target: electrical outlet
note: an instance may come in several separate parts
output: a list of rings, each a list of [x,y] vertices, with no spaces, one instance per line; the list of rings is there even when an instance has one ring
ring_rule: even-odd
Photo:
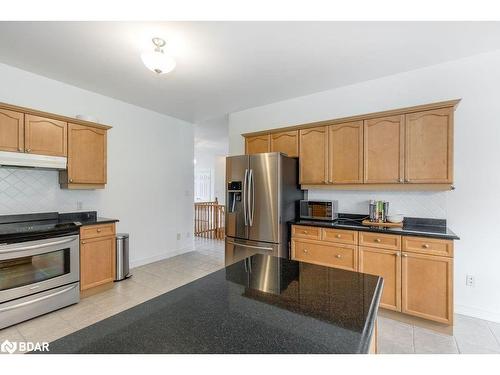
[[[475,279],[473,275],[466,275],[466,286],[473,287],[475,286]]]
[[[181,233],[177,233],[177,237],[176,235],[177,240],[181,240]]]
[[[79,201],[77,201],[76,204],[77,210],[82,210],[83,206],[83,202]]]

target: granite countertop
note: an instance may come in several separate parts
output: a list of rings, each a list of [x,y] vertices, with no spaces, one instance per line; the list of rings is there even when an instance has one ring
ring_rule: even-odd
[[[79,222],[83,226],[88,225],[92,225],[110,223],[114,223],[119,221],[118,219],[98,217],[96,211],[87,211],[83,212],[59,213],[59,223]]]
[[[340,214],[339,219],[345,219],[340,222],[336,220],[332,221],[309,220],[299,219],[291,221],[288,224],[342,229],[393,234],[411,236],[416,236],[454,240],[459,240],[460,238],[446,226],[446,221],[439,219],[405,218],[402,228],[386,227],[375,227],[365,226],[356,221],[365,215]],[[349,220],[349,218],[354,218],[354,220]]]
[[[367,353],[374,329],[383,282],[380,277],[257,254],[104,320],[50,343],[50,353],[298,353]]]

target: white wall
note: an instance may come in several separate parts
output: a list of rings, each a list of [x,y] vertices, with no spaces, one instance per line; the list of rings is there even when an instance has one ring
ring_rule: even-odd
[[[108,184],[104,190],[86,191],[68,191],[59,189],[57,172],[50,171],[0,168],[0,214],[23,213],[47,211],[76,211],[77,201],[82,201],[84,210],[97,210],[99,215],[120,219],[117,230],[130,233],[131,261],[133,266],[164,258],[183,251],[192,242],[193,215],[193,125],[180,120],[20,70],[0,63],[0,101],[72,117],[78,114],[87,114],[95,116],[103,123],[114,126],[108,133]],[[177,240],[177,233],[181,233],[181,240]]]
[[[244,143],[241,133],[367,113],[452,99],[463,98],[455,113],[455,191],[443,193],[340,192],[311,190],[309,198],[331,198],[340,200],[341,211],[361,211],[369,197],[388,199],[395,209],[403,211],[407,215],[446,217],[450,228],[462,238],[455,246],[455,302],[456,312],[493,320],[500,321],[500,252],[497,236],[497,216],[500,211],[500,175],[497,164],[500,160],[500,112],[498,108],[500,101],[500,50],[421,69],[348,86],[234,113],[229,116],[230,154],[244,153]],[[476,287],[465,287],[466,274],[475,275]]]

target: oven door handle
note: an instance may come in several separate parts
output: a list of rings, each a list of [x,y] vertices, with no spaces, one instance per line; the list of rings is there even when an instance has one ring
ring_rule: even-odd
[[[76,283],[76,284],[64,289],[48,295],[41,297],[28,301],[14,305],[5,307],[4,308],[0,308],[0,313],[3,312],[23,307],[54,297],[58,295],[63,294],[77,287],[78,287],[79,283]]]
[[[20,251],[37,249],[46,247],[59,245],[75,241],[77,237],[75,236],[71,236],[73,237],[67,239],[38,244],[32,245],[28,245],[16,244],[12,245],[0,246],[0,254],[5,253]]]

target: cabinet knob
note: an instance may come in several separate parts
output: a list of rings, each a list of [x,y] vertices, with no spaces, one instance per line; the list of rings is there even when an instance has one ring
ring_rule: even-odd
[[[83,241],[80,243],[84,244],[87,242]]]
[[[430,247],[429,244],[423,244],[422,247],[426,249],[428,249]]]
[[[303,233],[304,234],[308,234],[308,231],[304,230]]]
[[[398,257],[401,255],[398,251],[395,255]]]
[[[304,254],[305,253],[308,253],[308,250],[307,249],[303,249]]]
[[[98,227],[97,232],[100,233],[101,231],[100,227],[99,229]]]
[[[402,183],[403,182],[403,178],[399,178],[399,182]]]
[[[72,183],[73,181],[73,179],[69,179],[69,182]]]
[[[379,243],[381,242],[381,239],[379,238],[377,238],[373,241]]]
[[[338,254],[337,253],[336,258],[340,259],[341,257],[342,259],[342,255]]]
[[[342,235],[338,234],[337,233],[336,238],[341,238],[341,236]]]
[[[19,146],[18,151],[22,152],[24,150],[20,147]]]
[[[407,254],[405,253],[402,254],[403,257],[407,257]]]
[[[405,182],[410,182],[410,179],[406,178],[405,177]]]
[[[31,149],[27,148],[29,149],[26,149],[26,152],[29,153],[31,152]]]

